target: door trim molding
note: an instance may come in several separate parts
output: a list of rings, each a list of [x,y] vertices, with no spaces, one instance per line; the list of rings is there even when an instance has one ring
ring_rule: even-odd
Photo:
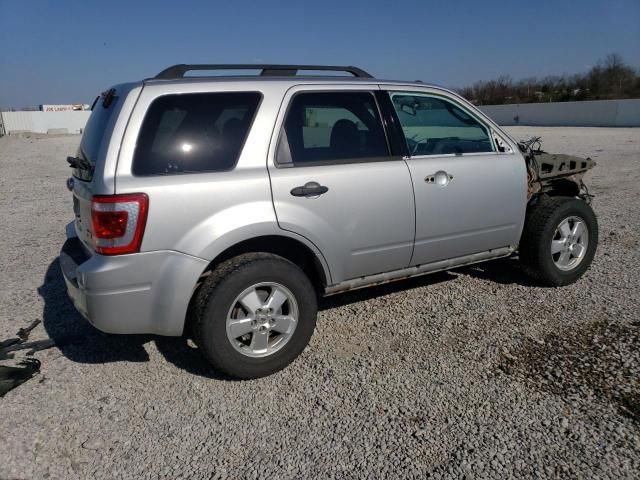
[[[445,260],[415,266],[388,272],[371,275],[348,280],[326,287],[325,292],[326,296],[338,293],[404,279],[453,268],[481,262],[492,259],[508,256],[514,252],[515,248],[511,246],[508,246],[499,248]]]

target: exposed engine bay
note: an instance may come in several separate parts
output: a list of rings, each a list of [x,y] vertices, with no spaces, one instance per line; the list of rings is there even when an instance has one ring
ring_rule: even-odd
[[[541,137],[532,137],[530,140],[519,142],[518,145],[526,160],[528,176],[528,187],[527,198],[530,200],[541,194],[575,196],[581,198],[589,204],[592,197],[583,181],[583,177],[586,172],[597,165],[593,159],[563,154],[553,154],[545,152],[541,149]]]

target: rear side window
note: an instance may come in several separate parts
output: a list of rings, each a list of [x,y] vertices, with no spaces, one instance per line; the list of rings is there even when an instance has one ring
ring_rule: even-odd
[[[464,110],[452,102],[437,96],[415,93],[392,93],[391,98],[406,139],[409,151],[412,156],[421,155],[437,155],[491,152],[493,148],[488,129]]]
[[[237,162],[254,118],[262,95],[257,92],[226,92],[214,93],[171,95],[161,96],[152,103],[144,119],[138,139],[133,159],[132,174],[140,176],[223,171],[232,169]]]
[[[281,137],[277,159],[278,165],[303,165],[318,162],[340,162],[377,157],[385,157],[389,155],[384,132],[373,95],[368,92],[317,92],[297,94],[292,101],[285,120],[284,133]]]

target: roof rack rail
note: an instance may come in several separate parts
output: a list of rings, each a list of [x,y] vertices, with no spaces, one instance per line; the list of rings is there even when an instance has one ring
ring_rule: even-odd
[[[190,71],[231,70],[261,70],[260,76],[295,76],[299,70],[331,71],[342,72],[347,72],[358,78],[373,78],[372,75],[361,69],[353,66],[300,65],[260,64],[178,64],[167,68],[155,76],[154,79],[171,79],[184,78],[185,74]]]

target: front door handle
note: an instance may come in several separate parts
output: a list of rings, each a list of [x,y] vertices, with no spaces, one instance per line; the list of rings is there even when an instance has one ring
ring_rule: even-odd
[[[321,195],[325,193],[329,190],[328,187],[320,185],[319,183],[311,181],[312,182],[308,182],[303,186],[299,186],[294,188],[290,191],[291,195],[299,197],[315,197]]]
[[[426,176],[424,180],[427,184],[432,184],[443,187],[448,185],[452,181],[454,177],[445,171],[441,170],[434,174]]]

